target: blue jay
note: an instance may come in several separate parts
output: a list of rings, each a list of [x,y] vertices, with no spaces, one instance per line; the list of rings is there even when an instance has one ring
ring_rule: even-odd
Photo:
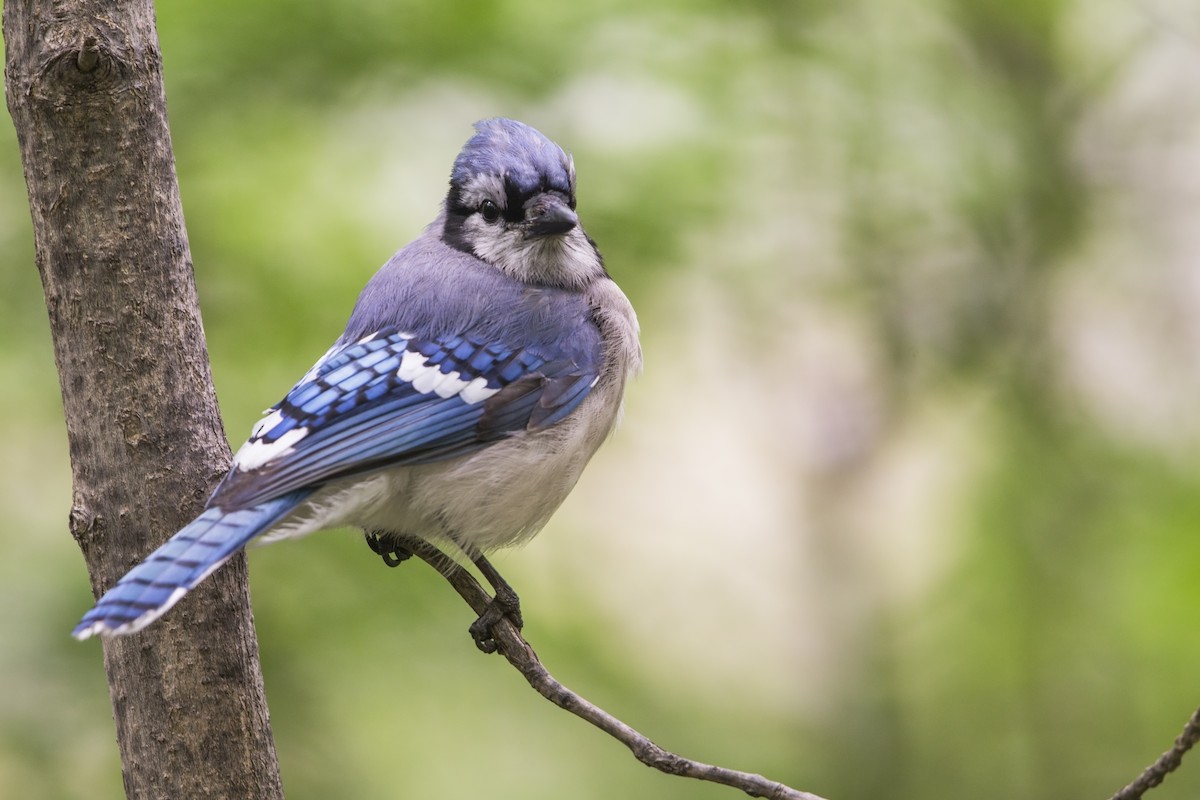
[[[517,121],[499,118],[481,121],[453,164],[449,191],[440,213],[418,238],[395,254],[363,288],[343,334],[278,404],[265,412],[199,516],[108,589],[72,632],[75,637],[130,634],[153,622],[250,541],[300,536],[320,529],[345,525],[363,528],[369,545],[392,567],[411,554],[406,541],[456,547],[477,563],[495,589],[499,611],[471,627],[478,645],[487,650],[488,628],[504,613],[520,622],[516,597],[483,557],[483,552],[524,541],[539,531],[575,485],[584,467],[619,419],[626,380],[642,368],[636,315],[576,216],[576,175],[572,158],[539,132]]]

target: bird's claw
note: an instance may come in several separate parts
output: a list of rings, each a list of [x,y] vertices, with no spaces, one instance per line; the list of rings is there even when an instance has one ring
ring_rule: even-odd
[[[368,532],[364,534],[366,542],[370,549],[378,555],[388,567],[395,567],[413,556],[413,552],[401,544],[394,538],[386,538],[375,532]]]
[[[506,619],[514,625],[519,632],[523,626],[523,619],[521,614],[519,596],[506,584],[496,590],[496,595],[489,603],[482,614],[469,626],[469,631],[476,645],[482,652],[490,654],[499,649],[493,632],[494,628],[502,619]]]

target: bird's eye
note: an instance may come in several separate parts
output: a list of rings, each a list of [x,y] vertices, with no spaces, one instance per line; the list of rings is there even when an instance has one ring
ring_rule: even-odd
[[[500,211],[496,203],[490,200],[485,200],[479,205],[479,210],[484,220],[490,223],[496,221],[500,215]]]
[[[575,196],[571,196],[568,201],[568,205],[571,210],[575,210],[577,204]]]

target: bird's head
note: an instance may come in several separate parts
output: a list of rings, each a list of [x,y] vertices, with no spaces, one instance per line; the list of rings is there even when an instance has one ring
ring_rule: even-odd
[[[603,262],[595,246],[582,229],[576,211],[576,179],[573,161],[561,148],[532,127],[513,120],[498,118],[475,123],[476,134],[467,142],[455,161],[450,181],[443,238],[448,244],[471,254],[518,279],[533,284],[580,288],[604,273]]]

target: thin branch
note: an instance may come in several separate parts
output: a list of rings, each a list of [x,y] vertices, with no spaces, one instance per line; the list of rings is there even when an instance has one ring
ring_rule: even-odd
[[[1165,777],[1179,767],[1185,754],[1200,740],[1200,707],[1190,717],[1171,749],[1162,754],[1155,762],[1148,767],[1131,783],[1112,796],[1111,800],[1140,800],[1147,791],[1162,783]]]
[[[780,800],[824,800],[817,795],[794,789],[756,774],[737,771],[690,760],[665,750],[628,725],[569,689],[550,675],[526,640],[508,618],[502,618],[492,629],[499,651],[526,679],[537,692],[554,704],[590,723],[627,746],[640,762],[665,773],[717,783],[739,789],[751,796]],[[471,573],[433,546],[425,543],[414,542],[409,545],[414,553],[440,573],[478,615],[483,613],[491,599]]]

